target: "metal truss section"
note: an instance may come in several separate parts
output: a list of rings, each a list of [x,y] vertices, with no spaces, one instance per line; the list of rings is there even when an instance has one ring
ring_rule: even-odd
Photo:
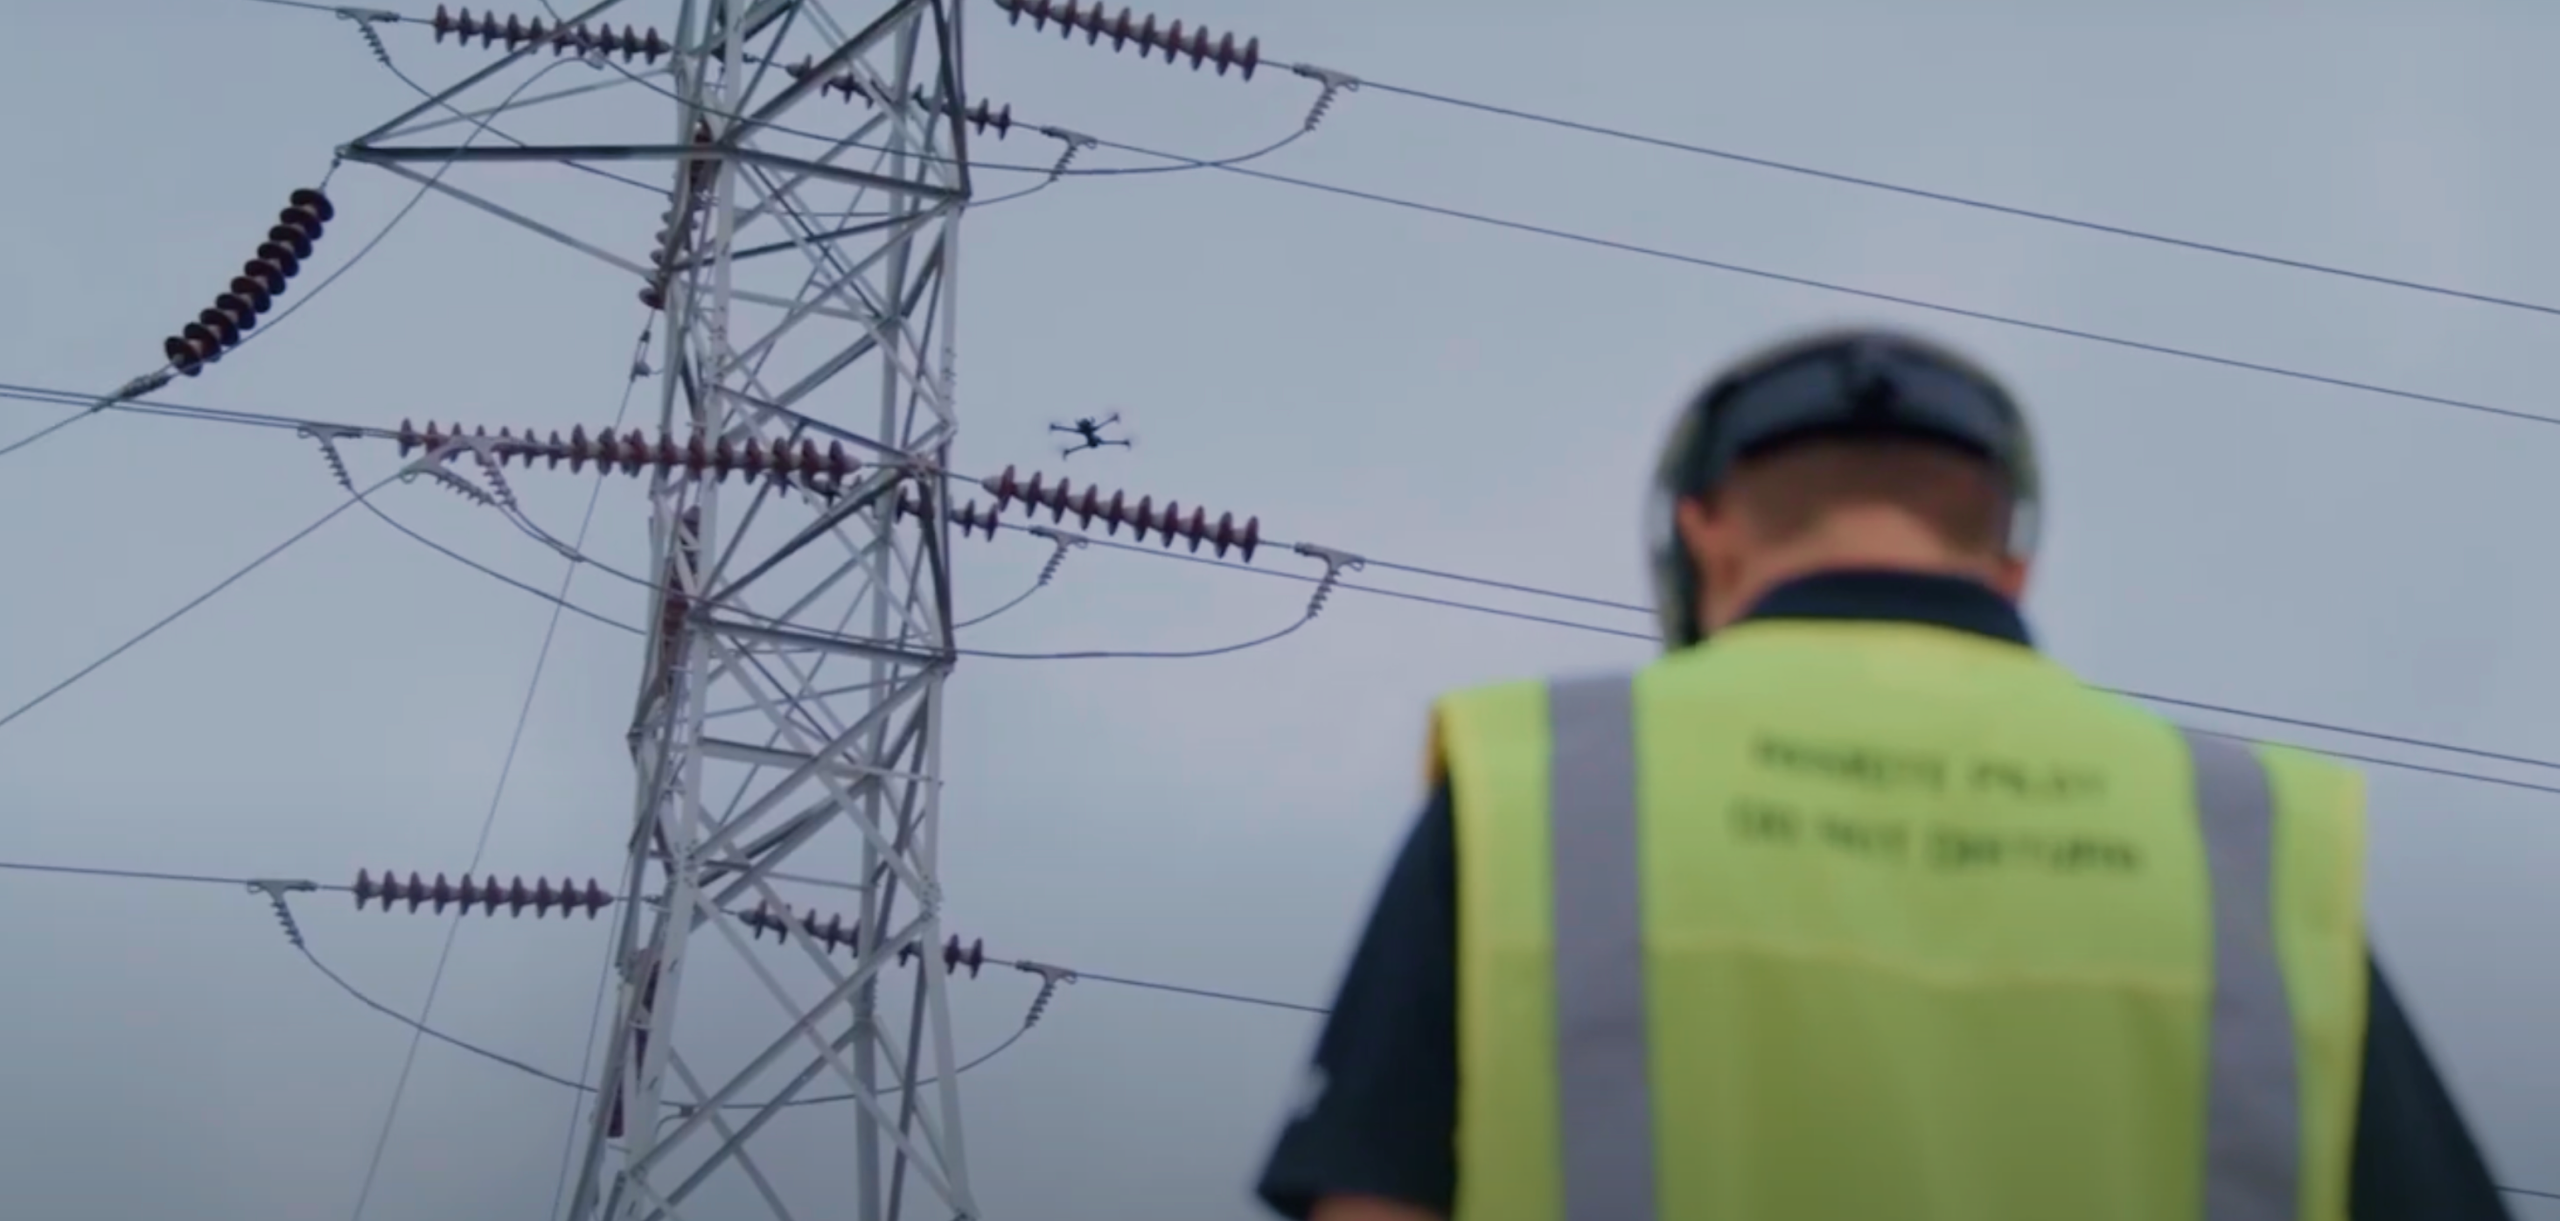
[[[635,1221],[690,1217],[974,1217],[954,1072],[937,866],[942,689],[952,660],[944,468],[956,427],[951,375],[958,222],[969,195],[957,0],[901,0],[852,29],[813,0],[681,0],[666,28],[669,54],[650,70],[590,62],[601,79],[544,93],[529,78],[565,60],[531,40],[342,150],[631,273],[639,297],[661,312],[660,427],[686,444],[649,487],[658,602],[629,736],[639,778],[621,908],[618,1006],[570,1216]],[[654,225],[635,191],[631,215],[548,225],[493,193],[531,161],[665,176]],[[742,912],[790,907],[783,868],[856,885],[862,912],[849,956],[808,936],[759,946]],[[566,24],[638,21],[639,4],[613,0],[564,16]],[[477,129],[494,113],[508,127],[511,90],[543,103],[502,139]],[[849,109],[819,88],[849,76],[883,104]]]

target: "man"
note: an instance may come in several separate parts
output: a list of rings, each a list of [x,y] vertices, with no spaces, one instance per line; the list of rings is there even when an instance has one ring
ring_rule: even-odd
[[[2189,732],[2088,687],[2033,651],[2016,605],[2027,578],[2041,489],[2023,413],[1991,377],[1941,348],[1891,333],[1845,331],[1787,343],[1739,364],[1690,404],[1660,467],[1653,550],[1667,656],[1632,676],[1496,686],[1448,697],[1434,713],[1431,800],[1391,871],[1259,1193],[1278,1212],[1319,1221],[1886,1221],[2343,1221],[2500,1219],[2504,1206],[2455,1108],[2367,950],[2361,914],[2362,794],[2357,776],[2322,759]]]

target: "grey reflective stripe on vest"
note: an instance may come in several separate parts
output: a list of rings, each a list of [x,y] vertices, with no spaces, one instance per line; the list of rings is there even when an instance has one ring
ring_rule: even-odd
[[[1548,688],[1552,739],[1550,820],[1561,1180],[1565,1221],[1657,1221],[1657,1178],[1647,1021],[1631,675],[1621,674],[1560,680]],[[2211,886],[2214,966],[2202,1221],[2294,1221],[2298,1208],[2299,1130],[2293,1026],[2273,934],[2273,804],[2264,769],[2246,745],[2186,730]]]
[[[2195,791],[2211,884],[2214,970],[2204,1187],[2204,1221],[2293,1221],[2299,1211],[2299,1101],[2294,1028],[2274,931],[2274,807],[2266,770],[2247,744],[2189,729],[2183,731],[2194,766]]]
[[[1631,675],[1620,674],[1558,681],[1548,690],[1552,739],[1550,820],[1562,1194],[1565,1217],[1573,1221],[1652,1221],[1656,1216],[1656,1176],[1644,970]]]

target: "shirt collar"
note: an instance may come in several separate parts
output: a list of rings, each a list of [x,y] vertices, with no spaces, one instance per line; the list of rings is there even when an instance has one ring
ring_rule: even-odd
[[[1742,617],[1742,621],[1791,620],[1895,621],[1930,625],[2032,647],[2032,636],[2020,610],[2006,598],[1979,582],[1959,577],[1886,570],[1838,570],[1798,578],[1769,591]]]

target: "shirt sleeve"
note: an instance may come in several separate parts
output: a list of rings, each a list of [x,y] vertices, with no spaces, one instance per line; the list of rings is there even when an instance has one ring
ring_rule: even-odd
[[[2414,1028],[2376,963],[2371,967],[2365,1051],[2351,1173],[2350,1216],[2354,1221],[2509,1221],[2505,1199]]]
[[[1303,1219],[1322,1198],[1352,1194],[1390,1199],[1449,1215],[1455,1194],[1456,1048],[1456,873],[1453,814],[1444,784],[1417,820],[1389,873],[1317,1045],[1305,1089],[1257,1184],[1259,1198],[1285,1217]]]

